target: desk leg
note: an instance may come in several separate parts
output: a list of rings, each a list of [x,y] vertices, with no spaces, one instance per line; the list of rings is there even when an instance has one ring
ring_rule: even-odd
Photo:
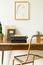
[[[2,51],[2,65],[3,65],[4,53],[4,51]]]

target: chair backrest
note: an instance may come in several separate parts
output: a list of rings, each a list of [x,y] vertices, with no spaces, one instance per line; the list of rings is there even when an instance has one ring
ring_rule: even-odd
[[[38,43],[43,43],[43,34],[42,35],[34,35],[32,36],[32,40],[33,40],[34,37],[36,40],[35,42],[38,44]],[[31,42],[32,42],[32,41]]]
[[[27,61],[29,56],[30,50],[30,49],[32,42],[33,38],[36,37],[36,42],[35,40],[36,44],[39,43],[40,44],[42,40],[42,44],[43,42],[43,35],[33,35],[30,40],[30,42],[28,48],[27,59],[26,57],[25,63]]]
[[[27,62],[29,56],[30,50],[32,40],[32,36],[31,38],[28,46],[28,51],[26,60],[24,61]]]

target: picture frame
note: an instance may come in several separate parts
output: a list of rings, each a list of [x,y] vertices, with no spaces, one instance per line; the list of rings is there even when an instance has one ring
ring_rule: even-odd
[[[30,18],[30,3],[27,1],[16,1],[15,4],[15,20],[29,20]]]

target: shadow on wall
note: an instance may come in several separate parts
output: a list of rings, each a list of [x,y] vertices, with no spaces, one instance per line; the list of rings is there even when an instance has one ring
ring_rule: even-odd
[[[19,29],[16,28],[16,35],[21,35],[21,31],[20,33]]]

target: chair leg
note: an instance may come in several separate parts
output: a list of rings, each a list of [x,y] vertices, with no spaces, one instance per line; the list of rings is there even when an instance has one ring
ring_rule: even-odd
[[[22,65],[24,64],[19,64]]]
[[[13,58],[12,65],[14,65],[14,60]]]
[[[34,65],[34,60],[32,64],[33,65]]]
[[[33,56],[33,61],[32,65],[34,65],[34,62],[35,56]]]

